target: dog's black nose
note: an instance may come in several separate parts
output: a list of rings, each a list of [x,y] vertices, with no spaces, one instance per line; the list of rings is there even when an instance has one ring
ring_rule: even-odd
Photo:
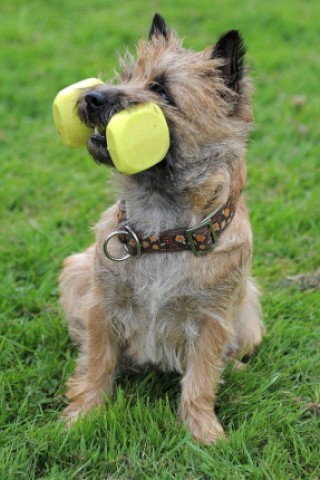
[[[93,91],[88,93],[85,97],[87,105],[90,108],[97,108],[107,103],[107,96],[101,92],[97,91]]]

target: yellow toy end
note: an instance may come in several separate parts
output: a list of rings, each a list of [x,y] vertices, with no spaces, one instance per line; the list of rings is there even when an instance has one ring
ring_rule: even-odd
[[[108,149],[113,162],[118,171],[127,174],[134,174],[145,170],[153,166],[163,160],[168,151],[170,144],[170,136],[168,126],[163,113],[159,106],[153,103],[146,103],[121,111],[113,116],[107,126],[106,134]]]
[[[93,130],[82,123],[78,115],[77,116],[76,106],[82,89],[104,83],[100,80],[95,78],[88,78],[65,88],[58,93],[53,103],[53,116],[56,127],[64,143],[69,146],[78,147],[86,145],[89,138],[93,131]]]

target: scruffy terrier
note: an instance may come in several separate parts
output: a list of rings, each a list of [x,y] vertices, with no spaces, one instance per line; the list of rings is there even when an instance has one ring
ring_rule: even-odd
[[[233,358],[251,354],[255,346],[261,342],[263,331],[257,288],[251,276],[252,236],[248,214],[242,195],[246,175],[245,146],[252,122],[249,79],[244,68],[244,47],[239,31],[232,30],[222,36],[214,46],[197,53],[185,48],[160,15],[155,14],[148,40],[139,42],[136,61],[129,53],[120,61],[121,69],[117,84],[102,84],[83,91],[78,104],[78,113],[83,122],[95,128],[95,134],[89,138],[88,149],[97,163],[112,164],[104,133],[109,120],[118,111],[146,102],[158,103],[164,114],[170,131],[170,148],[164,160],[146,171],[132,175],[118,175],[121,192],[117,203],[106,211],[95,228],[97,242],[85,251],[66,258],[60,280],[61,300],[68,319],[70,335],[81,346],[76,371],[69,381],[67,395],[70,403],[63,413],[70,423],[112,395],[116,375],[123,365],[154,365],[166,371],[176,371],[182,374],[180,415],[195,439],[208,444],[225,434],[214,412],[215,393],[225,364]]]

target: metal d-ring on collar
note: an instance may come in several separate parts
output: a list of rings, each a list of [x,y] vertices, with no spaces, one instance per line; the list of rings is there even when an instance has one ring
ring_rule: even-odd
[[[141,245],[138,237],[134,231],[128,226],[125,226],[123,230],[117,230],[112,232],[106,239],[103,245],[103,249],[106,256],[111,260],[119,262],[127,260],[132,255],[129,253],[122,257],[116,257],[112,255],[111,254],[108,250],[108,244],[111,239],[116,236],[123,235],[127,236],[129,239],[130,237],[134,239],[136,243],[136,251],[135,258],[139,258],[141,254]],[[127,244],[124,244],[124,248],[128,253],[128,249],[126,245]]]

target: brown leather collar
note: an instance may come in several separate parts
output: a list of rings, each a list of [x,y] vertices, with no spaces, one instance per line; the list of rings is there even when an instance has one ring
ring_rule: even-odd
[[[104,245],[104,251],[107,256],[113,260],[124,260],[132,256],[139,256],[146,253],[164,253],[177,252],[187,250],[191,250],[195,256],[202,255],[211,251],[214,247],[219,237],[233,219],[235,212],[235,205],[229,200],[224,206],[211,214],[199,224],[192,228],[168,230],[164,231],[157,235],[153,235],[146,237],[142,233],[133,231],[130,227],[129,222],[126,217],[126,206],[124,201],[120,203],[118,215],[119,225],[119,229],[108,237]],[[118,259],[109,254],[107,246],[109,241],[113,236],[118,236],[119,241],[124,245],[128,253],[125,257]]]

